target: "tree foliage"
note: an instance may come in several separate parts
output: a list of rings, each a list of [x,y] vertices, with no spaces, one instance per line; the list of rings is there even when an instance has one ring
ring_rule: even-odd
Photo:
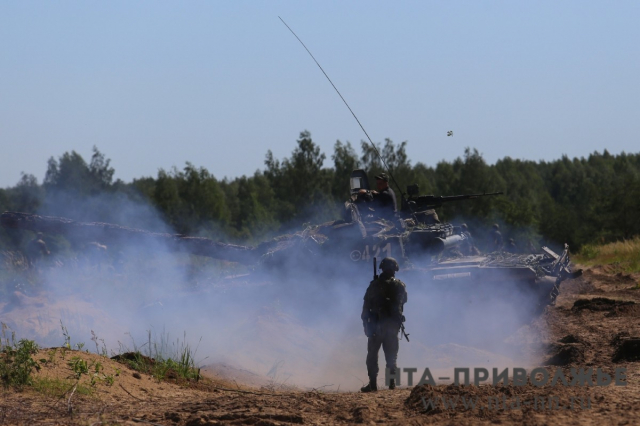
[[[197,168],[188,162],[182,171],[175,169],[169,172],[160,169],[154,186],[153,199],[156,205],[164,214],[167,220],[179,234],[202,234],[206,235],[223,230],[228,224],[231,219],[225,196],[217,180],[204,168]]]
[[[504,195],[445,205],[437,212],[442,220],[468,223],[477,240],[481,239],[494,223],[499,223],[506,238],[514,238],[519,245],[567,242],[575,249],[585,244],[632,238],[640,233],[640,154],[611,155],[608,151],[595,152],[584,158],[562,158],[547,163],[504,158],[490,166],[476,149],[466,148],[462,156],[451,162],[440,161],[434,168],[417,161],[413,166],[406,151],[407,141],[396,145],[390,138],[374,146],[362,140],[359,155],[349,142],[336,141],[330,158],[333,164],[325,165],[326,156],[312,138],[310,132],[302,131],[289,158],[275,159],[271,150],[266,153],[265,168],[250,176],[219,180],[205,168],[188,163],[181,169],[160,170],[156,177],[144,177],[129,183],[113,181],[114,171],[108,158],[95,147],[89,164],[75,151],[48,160],[44,182],[40,185],[33,175],[23,174],[16,186],[0,190],[0,209],[64,216],[91,221],[114,220],[114,213],[125,200],[153,206],[167,225],[175,232],[192,235],[201,235],[240,242],[257,242],[263,238],[303,227],[307,223],[340,218],[342,205],[349,195],[349,175],[354,168],[366,169],[372,184],[375,174],[389,170],[393,176],[391,184],[400,199],[408,184],[418,184],[422,194],[449,195],[503,191]]]

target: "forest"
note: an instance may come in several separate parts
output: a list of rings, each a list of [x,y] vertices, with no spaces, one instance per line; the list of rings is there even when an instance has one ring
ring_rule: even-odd
[[[319,148],[308,131],[302,131],[289,158],[275,159],[271,151],[266,151],[264,168],[251,175],[232,178],[217,178],[214,172],[187,162],[181,169],[159,170],[156,177],[142,177],[129,182],[114,179],[115,170],[108,158],[95,146],[89,162],[73,150],[48,160],[44,181],[40,183],[33,175],[23,173],[16,186],[0,189],[0,211],[13,211],[65,217],[81,221],[112,223],[151,230],[207,237],[227,242],[254,244],[267,238],[304,229],[307,225],[339,219],[349,194],[349,175],[356,167],[366,170],[373,185],[373,176],[385,170],[382,162],[369,142],[360,142],[360,153],[348,142],[337,141],[329,158]],[[397,144],[387,139],[376,147],[398,185],[390,184],[399,198],[409,184],[419,184],[420,194],[453,195],[501,191],[504,195],[446,204],[438,212],[440,219],[459,224],[465,221],[476,240],[481,241],[494,223],[498,223],[505,239],[512,238],[522,250],[537,248],[544,244],[569,244],[574,253],[586,244],[603,243],[628,239],[640,234],[640,153],[612,155],[606,151],[592,153],[585,157],[571,159],[565,156],[552,162],[522,160],[505,157],[490,166],[476,149],[468,148],[452,162],[441,161],[434,167],[410,159],[406,154],[407,141]],[[0,249],[20,248],[32,237],[0,228]]]

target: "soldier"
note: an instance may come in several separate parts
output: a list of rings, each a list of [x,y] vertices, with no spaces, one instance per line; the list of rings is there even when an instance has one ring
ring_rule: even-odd
[[[365,333],[368,339],[366,364],[369,378],[369,384],[361,388],[361,392],[368,392],[377,391],[378,353],[381,345],[385,354],[386,366],[392,374],[396,374],[397,367],[396,363],[399,346],[398,334],[404,318],[403,313],[403,307],[407,300],[406,285],[394,276],[399,269],[398,263],[395,259],[388,257],[382,260],[380,267],[382,274],[371,282],[365,294],[363,308],[361,316],[363,322]],[[395,380],[391,379],[389,386],[390,390],[395,388]]]
[[[505,247],[505,251],[509,252],[510,253],[516,253],[518,252],[518,248],[513,238],[509,238],[508,242]]]
[[[466,256],[474,255],[478,255],[480,254],[479,250],[475,247],[474,240],[470,232],[466,223],[460,225],[462,235],[463,234],[466,237],[460,247],[461,253]]]
[[[30,265],[35,265],[39,259],[50,254],[47,246],[43,239],[43,232],[38,232],[35,238],[28,243],[26,248],[27,256],[29,260]]]
[[[489,252],[501,251],[503,244],[503,238],[499,230],[499,225],[493,223],[492,230],[489,234]]]
[[[356,203],[368,203],[368,205],[372,207],[373,215],[377,218],[381,218],[396,223],[397,219],[397,206],[395,193],[388,184],[389,178],[386,173],[382,173],[379,175],[375,176],[377,190],[372,190],[360,189],[355,200]]]
[[[388,183],[390,179],[386,173],[382,173],[379,175],[375,176],[376,181],[377,191],[372,191],[374,202],[376,202],[381,216],[386,219],[393,220],[397,211],[397,205],[395,193]]]

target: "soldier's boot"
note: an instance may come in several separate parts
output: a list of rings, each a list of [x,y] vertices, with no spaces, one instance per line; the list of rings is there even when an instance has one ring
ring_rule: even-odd
[[[392,390],[396,388],[396,384],[395,379],[390,379],[389,384],[389,389]]]
[[[376,392],[377,390],[377,378],[375,377],[370,377],[370,381],[369,384],[361,388],[361,392],[365,393],[370,392]]]

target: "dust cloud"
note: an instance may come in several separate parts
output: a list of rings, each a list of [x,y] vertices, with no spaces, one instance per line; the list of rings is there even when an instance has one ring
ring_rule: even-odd
[[[240,265],[173,251],[161,244],[114,244],[101,251],[86,242],[73,242],[70,250],[62,250],[39,265],[36,272],[42,285],[42,291],[15,290],[10,301],[0,305],[0,321],[8,325],[19,338],[33,339],[43,346],[60,346],[67,342],[73,347],[112,354],[137,349],[145,354],[159,352],[170,357],[187,343],[194,352],[197,363],[213,373],[230,372],[240,378],[243,371],[256,379],[254,383],[330,390],[355,390],[368,381],[365,363],[367,341],[360,318],[363,296],[372,276],[372,265],[354,267],[345,250],[345,262],[336,262],[335,256],[324,257],[320,251],[297,254],[314,257],[301,263],[299,255],[288,258],[275,270]],[[532,319],[523,313],[530,297],[507,280],[499,286],[487,287],[481,282],[472,283],[474,288],[448,286],[446,282],[427,283],[423,272],[401,270],[396,276],[407,284],[408,302],[405,306],[406,326],[411,342],[401,341],[398,362],[399,367],[429,368],[435,377],[452,376],[454,367],[528,367],[526,331]],[[170,231],[151,207],[141,203],[121,202],[108,218],[113,223],[164,232]],[[382,373],[385,367],[382,350],[379,357]]]

